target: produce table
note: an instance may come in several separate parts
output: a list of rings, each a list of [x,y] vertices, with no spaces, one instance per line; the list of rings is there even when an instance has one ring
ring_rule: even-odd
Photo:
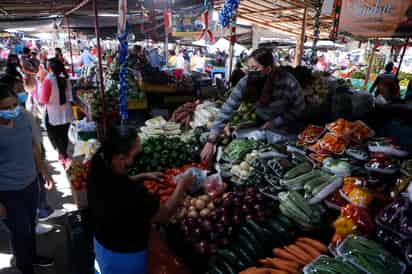
[[[384,209],[390,212],[390,207],[404,199],[400,193],[405,191],[412,178],[401,175],[401,171],[412,175],[412,160],[408,161],[408,151],[396,146],[389,138],[374,138],[375,132],[361,121],[350,122],[342,118],[323,126],[308,126],[299,135],[295,141],[280,134],[269,134],[265,131],[239,132],[224,144],[218,166],[223,182],[216,175],[207,177],[206,181],[190,191],[171,223],[164,226],[166,242],[194,273],[240,273],[244,274],[263,273],[319,273],[320,268],[329,273],[343,274],[350,273],[405,273],[406,266],[412,264],[407,258],[412,246],[412,242],[398,242],[390,239],[386,230],[388,225],[404,238],[412,240],[412,233],[407,226],[394,226],[393,222],[406,222],[401,217],[389,219],[380,213]],[[160,167],[169,168],[164,174],[169,174],[167,186],[160,187],[154,182],[144,182],[149,191],[164,203],[174,187],[173,176],[188,171],[187,166],[180,169],[173,168],[197,159],[179,158],[178,162],[161,160]],[[153,136],[142,143],[145,159],[152,159],[156,153],[168,150],[167,137]],[[202,133],[185,136],[186,146],[173,138],[174,146],[185,149],[165,158],[187,153],[187,149],[195,147],[198,152],[202,145]],[[198,112],[196,105],[187,104],[174,114],[175,122],[181,112],[188,118],[191,108]],[[160,165],[139,160],[135,170],[155,169]],[[148,125],[165,129],[175,128],[175,124],[158,123],[150,120]],[[408,224],[412,221],[406,212],[411,212],[412,208],[408,206],[405,212]],[[194,163],[190,167],[203,168]],[[269,268],[271,272],[259,272]],[[362,260],[368,260],[369,264],[364,264]],[[378,257],[375,249],[380,250]]]

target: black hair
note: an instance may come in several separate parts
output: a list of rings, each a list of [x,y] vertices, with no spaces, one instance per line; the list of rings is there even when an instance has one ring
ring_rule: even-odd
[[[268,67],[273,66],[274,62],[273,58],[272,51],[271,49],[264,48],[260,48],[255,50],[251,53],[249,58],[252,58],[257,61],[256,62],[265,67]]]
[[[0,84],[3,84],[8,86],[13,95],[17,96],[14,91],[15,86],[18,81],[22,81],[22,80],[14,76],[9,74],[6,74],[0,78]]]
[[[16,97],[16,96],[10,87],[5,83],[0,82],[0,100],[3,100],[9,97]]]
[[[57,55],[57,53],[62,54],[62,52],[61,48],[55,48],[55,52],[56,54],[54,55]]]
[[[127,155],[133,146],[133,145],[136,140],[137,136],[137,131],[133,128],[129,127],[125,127],[114,127],[109,130],[100,150],[103,154],[104,159],[107,165],[111,166],[111,162],[114,156],[121,154],[123,155]]]
[[[63,63],[58,59],[57,58],[53,58],[49,60],[52,73],[55,75],[57,81],[59,92],[60,104],[63,105],[67,102],[66,93],[67,84],[67,80],[69,76],[65,68]]]
[[[241,69],[242,67],[242,66],[241,62],[237,62],[235,66],[236,68]]]
[[[22,51],[23,54],[30,54],[31,50],[27,47],[24,47]]]
[[[393,70],[394,64],[393,62],[388,62],[390,63],[386,64],[385,69],[386,72],[391,72]]]

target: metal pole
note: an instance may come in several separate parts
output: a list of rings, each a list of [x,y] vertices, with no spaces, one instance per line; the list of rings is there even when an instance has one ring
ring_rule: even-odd
[[[97,0],[93,0],[93,7],[95,23],[95,31],[97,42],[97,48],[98,66],[99,88],[101,96],[102,104],[103,133],[105,136],[106,130],[106,107],[105,96],[103,78],[103,73],[102,60],[101,53],[100,38],[99,21],[98,17]]]
[[[75,76],[74,69],[73,55],[71,41],[71,36],[70,25],[68,16],[65,16],[67,31],[68,35],[69,51],[70,53],[71,65],[72,74],[73,78]]]
[[[236,38],[236,17],[238,16],[234,15],[232,19],[231,24],[230,44],[229,51],[229,67],[228,74],[225,78],[229,81],[231,76],[233,65],[233,61],[234,49]]]
[[[410,38],[409,36],[406,40],[406,42],[403,48],[403,50],[399,64],[396,74],[396,78],[397,80],[400,70],[401,66],[403,62],[404,57],[409,43]]]
[[[168,36],[168,32],[165,32],[165,55],[166,67],[168,63],[168,54],[169,56],[168,49],[168,42],[169,38]]]

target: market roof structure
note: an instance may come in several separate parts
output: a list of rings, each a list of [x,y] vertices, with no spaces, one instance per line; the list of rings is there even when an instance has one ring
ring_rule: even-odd
[[[237,14],[238,17],[252,24],[262,27],[276,30],[296,36],[300,35],[302,28],[304,9],[307,8],[307,16],[306,35],[309,39],[313,37],[313,32],[314,20],[317,4],[318,0],[307,0],[303,1],[297,0],[241,0],[240,3]],[[329,38],[333,23],[333,16],[320,16],[320,39],[325,39]],[[215,2],[215,9],[220,10],[224,4],[224,0],[219,0]],[[319,0],[319,4],[320,6],[324,0]]]

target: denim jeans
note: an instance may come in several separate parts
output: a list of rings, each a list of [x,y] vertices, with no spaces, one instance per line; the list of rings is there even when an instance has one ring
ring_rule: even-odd
[[[11,235],[11,247],[16,260],[16,267],[24,274],[34,274],[33,264],[36,256],[36,242],[35,229],[36,213],[38,205],[39,191],[39,186],[37,178],[30,185],[23,189],[18,191],[0,191],[0,201],[6,208],[7,212],[7,216],[4,222],[10,231]]]

